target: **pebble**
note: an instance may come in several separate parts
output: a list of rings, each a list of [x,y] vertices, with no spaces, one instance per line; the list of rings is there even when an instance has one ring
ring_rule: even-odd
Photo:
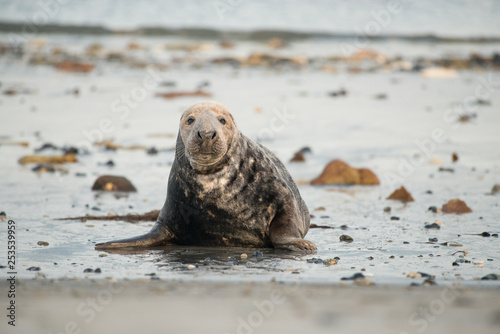
[[[247,259],[248,255],[246,253],[242,253],[240,256],[241,259]]]
[[[33,266],[26,269],[28,271],[40,271],[41,269],[42,268],[38,267]]]
[[[349,243],[353,242],[353,238],[351,236],[347,235],[341,235],[339,238],[340,241],[343,242]]]
[[[429,240],[428,238],[429,242],[438,242],[438,238],[429,238]]]
[[[191,264],[187,266],[187,269],[191,270],[196,268],[196,266]]]
[[[489,237],[492,235],[490,233],[486,232],[482,232],[480,235],[480,236],[485,237]]]
[[[342,281],[347,280],[354,280],[365,279],[365,276],[361,273],[356,273],[352,276],[348,277],[342,277],[341,279]]]
[[[492,273],[490,274],[489,274],[481,278],[481,280],[498,280],[500,279],[500,275],[499,275]]]
[[[263,257],[263,253],[261,251],[257,251],[253,253],[252,256],[257,258],[259,259]]]
[[[96,268],[94,272],[97,273],[102,273],[102,270],[100,268]]]
[[[435,206],[430,206],[428,209],[428,211],[432,211],[434,213],[438,213],[438,208]]]
[[[85,273],[90,273],[94,272],[94,270],[90,268],[87,268],[82,271]]]
[[[392,216],[391,215],[390,220],[400,220],[400,218],[396,216]]]
[[[440,229],[441,227],[440,225],[436,223],[431,223],[433,224],[428,224],[424,226],[427,229]]]
[[[39,241],[38,240],[37,245],[42,246],[49,246],[49,243],[45,241]]]
[[[1,211],[0,214],[0,221],[5,221],[7,218],[7,216],[5,212],[3,211]]]
[[[148,149],[147,152],[148,155],[156,155],[158,154],[158,150],[154,147],[152,147]]]
[[[322,264],[325,262],[322,259],[318,258],[313,258],[305,260],[308,262],[306,263]]]
[[[391,207],[384,207],[383,211],[387,213],[390,213],[391,211]]]

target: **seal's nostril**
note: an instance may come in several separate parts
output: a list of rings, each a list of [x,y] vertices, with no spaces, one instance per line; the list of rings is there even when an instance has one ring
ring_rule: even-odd
[[[198,130],[197,134],[198,133],[199,138],[203,139],[203,137],[202,137],[200,132]]]
[[[213,140],[216,136],[216,132],[214,131],[212,138]]]

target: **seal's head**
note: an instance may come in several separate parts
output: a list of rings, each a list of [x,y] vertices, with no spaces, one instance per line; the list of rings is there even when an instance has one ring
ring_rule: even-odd
[[[238,137],[239,132],[232,116],[225,106],[216,102],[201,102],[189,107],[183,114],[180,121],[179,136],[177,146],[177,154],[186,156],[192,168],[201,172],[209,172],[217,168],[223,161],[234,141]],[[182,143],[178,142],[182,139]]]

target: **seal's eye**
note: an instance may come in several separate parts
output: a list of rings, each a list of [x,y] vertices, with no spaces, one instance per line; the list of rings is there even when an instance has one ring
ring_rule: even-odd
[[[226,122],[225,118],[222,118],[219,120],[221,124],[226,125]]]
[[[190,125],[194,122],[195,119],[193,117],[189,117],[186,122],[189,126]]]

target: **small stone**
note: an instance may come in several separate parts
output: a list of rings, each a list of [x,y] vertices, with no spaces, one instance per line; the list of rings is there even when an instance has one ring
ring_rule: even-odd
[[[154,147],[149,148],[146,152],[149,155],[156,155],[158,154],[158,150]]]
[[[319,264],[323,264],[325,262],[322,259],[318,258],[310,258],[312,259],[307,259],[306,262],[309,263]]]
[[[459,266],[459,263],[456,261],[455,260],[452,264],[452,266]]]
[[[404,203],[410,202],[414,201],[414,200],[411,194],[408,192],[404,186],[403,186],[398,189],[397,189],[388,197],[386,198],[389,200],[398,200]]]
[[[419,273],[413,272],[411,272],[407,274],[407,277],[410,278],[419,278],[423,276]]]
[[[191,264],[187,266],[187,269],[191,270],[196,268],[196,266]]]
[[[353,242],[353,238],[351,236],[347,235],[341,235],[339,238],[340,241],[343,242],[349,243]]]
[[[246,253],[242,253],[240,256],[241,259],[247,259],[248,255]]]
[[[294,155],[290,160],[290,162],[305,162],[306,160],[304,154],[300,151],[299,151],[294,154]]]
[[[354,280],[365,279],[365,276],[361,273],[356,273],[352,276],[348,277],[342,277],[341,280]]]
[[[456,171],[452,168],[441,167],[437,170],[440,172],[448,172],[453,173]]]
[[[38,267],[33,266],[26,269],[28,271],[40,271],[41,269],[42,268]]]
[[[441,223],[436,221],[437,222],[431,223],[433,224],[428,224],[424,226],[427,229],[440,229],[441,227],[439,223]]]
[[[253,253],[252,256],[257,258],[259,259],[263,257],[263,253],[261,251],[257,251]]]
[[[410,242],[406,241],[404,241],[403,244],[410,244]]]
[[[455,163],[459,160],[458,154],[455,152],[452,154],[452,162]]]
[[[94,272],[97,273],[102,273],[102,270],[100,268],[96,268]]]
[[[481,280],[498,280],[500,279],[500,275],[499,275],[492,273],[490,274],[489,274],[481,278]]]
[[[498,233],[494,233],[490,235],[493,237],[498,238]]]
[[[42,246],[49,246],[49,243],[45,241],[39,241],[38,240],[37,245]]]
[[[340,259],[341,258],[336,258],[332,259],[327,259],[323,261],[324,265],[327,266],[336,265]]]
[[[94,183],[92,187],[92,191],[114,191],[133,192],[137,192],[136,188],[132,185],[130,181],[124,177],[118,176],[105,175],[99,177]]]
[[[422,282],[422,286],[433,286],[437,285],[437,284],[433,278],[430,277],[428,278]]]
[[[144,275],[146,276],[156,276],[156,273],[148,273],[146,274]]]
[[[103,254],[99,254],[99,257],[107,257],[108,255],[104,253]]]
[[[428,211],[432,211],[434,213],[438,213],[438,208],[435,206],[430,206],[428,209]]]
[[[383,211],[387,213],[390,213],[391,211],[391,207],[384,207]]]
[[[493,194],[495,194],[500,193],[500,184],[495,184],[492,189],[491,192]]]
[[[482,232],[480,235],[480,236],[485,237],[489,237],[492,235],[490,233],[486,232]]]
[[[400,220],[400,217],[395,216],[391,216],[390,219],[390,220],[395,221],[396,221]]]
[[[447,202],[447,203],[443,205],[442,210],[445,213],[453,213],[458,214],[469,213],[473,211],[467,206],[465,202],[464,202],[459,199],[452,199]]]
[[[429,238],[429,240],[428,238],[429,242],[438,242],[438,238]]]
[[[87,268],[82,272],[87,273],[91,273],[95,271],[91,268]]]

